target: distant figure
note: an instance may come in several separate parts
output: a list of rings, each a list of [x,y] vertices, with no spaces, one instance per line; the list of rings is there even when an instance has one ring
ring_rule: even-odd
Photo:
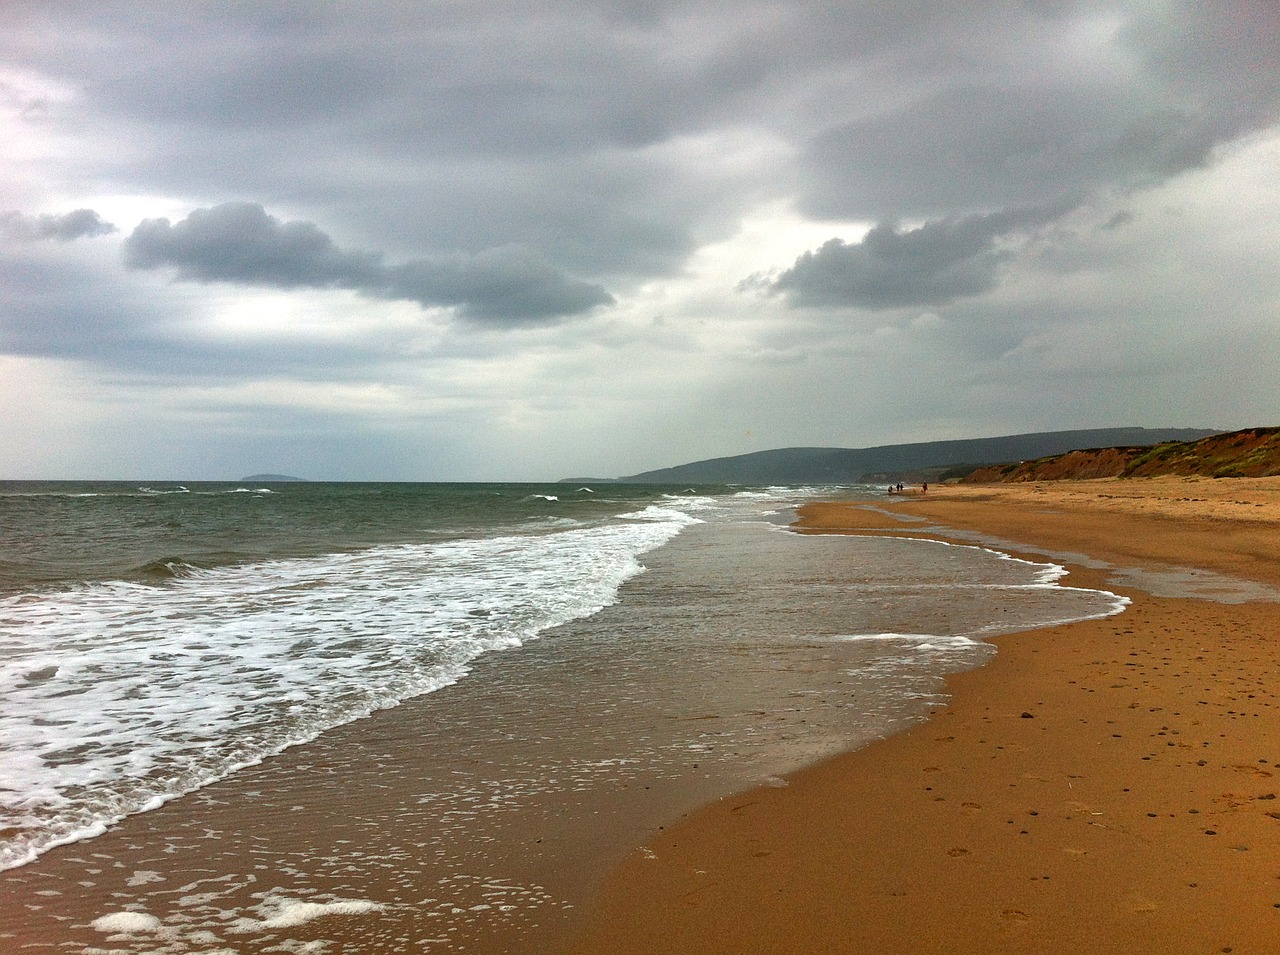
[[[904,489],[904,485],[900,481],[897,485],[897,491],[901,493]]]
[[[922,493],[927,493],[928,487],[928,486],[927,482],[926,482],[922,484]]]

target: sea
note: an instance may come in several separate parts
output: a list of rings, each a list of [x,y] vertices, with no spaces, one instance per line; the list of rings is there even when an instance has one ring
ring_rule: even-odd
[[[994,549],[885,535],[801,535],[790,528],[797,505],[823,500],[883,501],[882,488],[549,484],[0,482],[0,950],[70,953],[552,951],[606,869],[685,811],[753,785],[784,786],[788,771],[904,729],[944,703],[944,676],[982,664],[996,651],[986,637],[1121,612],[1125,601],[1110,592],[1064,586],[1061,566],[1016,559]]]

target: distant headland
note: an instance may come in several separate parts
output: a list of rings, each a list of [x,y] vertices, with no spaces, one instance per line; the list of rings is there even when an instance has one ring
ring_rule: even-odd
[[[307,483],[309,479],[295,476],[281,474],[267,473],[258,473],[239,479],[243,482],[274,483]]]
[[[730,484],[806,484],[883,483],[892,481],[935,482],[959,478],[981,466],[1017,462],[1083,449],[1123,446],[1148,446],[1160,443],[1191,441],[1221,432],[1216,429],[1126,427],[1023,434],[991,438],[951,440],[854,449],[800,447],[763,451],[702,461],[640,473],[617,479],[629,483]]]

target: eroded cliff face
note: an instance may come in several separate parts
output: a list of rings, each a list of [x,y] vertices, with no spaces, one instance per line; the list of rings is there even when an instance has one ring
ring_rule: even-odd
[[[1086,479],[1110,477],[1147,477],[1167,474],[1218,477],[1259,477],[1280,475],[1280,428],[1256,428],[1213,436],[1190,442],[1170,442],[1144,447],[1120,447],[1077,451],[1013,464],[982,467],[966,476],[962,483],[991,483]]]

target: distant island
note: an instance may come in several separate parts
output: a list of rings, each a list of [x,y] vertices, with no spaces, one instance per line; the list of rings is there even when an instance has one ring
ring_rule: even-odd
[[[239,480],[243,482],[272,483],[307,483],[308,479],[300,477],[281,474],[264,473],[247,476]]]

